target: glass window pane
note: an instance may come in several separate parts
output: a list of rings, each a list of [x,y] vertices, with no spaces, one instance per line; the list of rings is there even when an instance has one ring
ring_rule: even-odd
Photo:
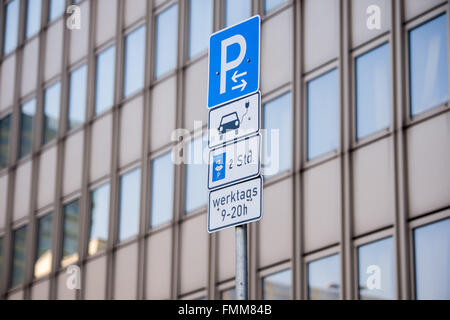
[[[233,25],[250,17],[251,13],[251,0],[226,0],[225,17],[225,23],[226,27]]]
[[[393,243],[392,238],[387,238],[358,247],[358,262],[359,284],[359,298],[364,300],[371,299],[395,299],[395,286],[394,273],[393,250]]]
[[[0,277],[2,276],[3,264],[3,238],[0,238]]]
[[[263,126],[265,130],[264,132],[263,147],[263,173],[266,178],[283,172],[291,168],[292,156],[292,112],[291,93],[289,92],[269,102],[264,105],[264,113]]]
[[[189,58],[191,58],[207,49],[208,45],[209,37],[212,31],[212,16],[213,0],[190,0],[190,4],[189,37]]]
[[[151,222],[151,227],[155,227],[171,220],[173,215],[173,198],[174,166],[171,156],[171,152],[157,158],[152,161],[152,175]]]
[[[87,78],[87,67],[88,66],[84,65],[71,72],[70,77],[69,97],[68,116],[68,128],[72,129],[84,123],[85,119],[86,100]]]
[[[9,2],[6,6],[4,28],[5,28],[4,33],[4,46],[3,51],[5,55],[11,52],[16,48],[18,41],[18,31],[19,9],[19,0],[14,0]]]
[[[446,15],[444,14],[416,28],[412,29],[409,33],[410,71],[410,86],[411,114],[416,115],[420,113],[442,104],[448,100],[448,67],[447,44],[447,30]]]
[[[337,149],[339,133],[338,130],[338,107],[339,103],[338,88],[338,71],[335,69],[312,80],[307,83],[307,156],[309,160]]]
[[[65,0],[50,0],[49,7],[49,21],[51,21],[63,14],[65,10]]]
[[[36,99],[32,99],[24,104],[21,109],[20,137],[20,141],[19,158],[22,158],[26,156],[31,152],[32,148],[33,140],[34,120],[36,112]]]
[[[286,2],[286,0],[264,0],[264,9],[265,13],[267,13],[272,10],[275,9],[280,6]]]
[[[10,132],[11,126],[11,115],[8,115],[0,120],[0,169],[8,166],[9,149]]]
[[[79,200],[76,200],[64,206],[64,210],[63,212],[64,216],[63,227],[63,249],[61,265],[63,267],[67,266],[74,263],[78,260],[78,234],[79,204]]]
[[[114,69],[115,65],[115,46],[112,46],[102,52],[97,56],[96,79],[95,111],[96,114],[99,114],[104,111],[112,107],[114,100],[114,83],[115,73]]]
[[[38,219],[37,224],[38,228],[37,233],[37,237],[36,252],[34,268],[34,277],[37,278],[44,276],[50,273],[51,270],[52,260],[51,242],[52,238],[52,212]]]
[[[41,0],[28,0],[27,3],[27,12],[26,33],[26,38],[29,38],[36,34],[40,29],[41,10],[42,2]]]
[[[186,147],[186,182],[185,189],[186,187],[185,211],[188,213],[201,207],[207,204],[207,162],[204,161],[204,154],[207,154],[207,136],[202,136],[190,142]]]
[[[415,275],[416,299],[435,300],[441,299],[450,301],[450,218],[445,220],[421,227],[414,230]]]
[[[137,235],[139,230],[139,220],[140,198],[140,189],[141,171],[139,167],[121,177],[120,198],[120,210],[119,241],[122,241]]]
[[[175,68],[177,64],[177,54],[178,32],[178,5],[176,3],[158,15],[156,19],[156,46],[155,79],[167,73]]]
[[[91,192],[90,222],[90,234],[89,238],[88,251],[90,255],[92,255],[106,248],[108,239],[109,217],[109,208],[110,188],[109,184],[104,184]]]
[[[362,138],[376,132],[389,126],[390,120],[390,73],[389,44],[385,44],[356,58],[356,132],[358,140]]]
[[[60,82],[58,82],[46,89],[45,93],[44,112],[44,135],[43,140],[44,144],[45,144],[56,138],[58,133],[59,118],[60,100]]]
[[[10,281],[10,288],[14,287],[23,283],[24,279],[25,267],[26,243],[26,235],[27,227],[25,226],[18,229],[13,232],[13,238],[12,275]]]
[[[339,299],[340,293],[340,268],[339,255],[337,254],[323,258],[308,264],[308,299],[313,300],[335,300]]]
[[[142,26],[128,35],[126,38],[125,66],[124,85],[124,97],[126,97],[142,88],[144,84],[145,58],[145,45],[146,41],[145,34],[145,26]]]
[[[235,288],[229,288],[231,289],[223,290],[221,293],[221,300],[236,300],[236,293]]]
[[[287,300],[291,299],[291,293],[292,279],[291,270],[289,269],[264,277],[262,281],[263,287],[263,300]]]

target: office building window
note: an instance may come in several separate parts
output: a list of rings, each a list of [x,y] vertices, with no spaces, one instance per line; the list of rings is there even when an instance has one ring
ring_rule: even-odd
[[[125,56],[124,94],[124,98],[143,88],[144,84],[145,60],[145,47],[146,39],[145,35],[146,33],[145,26],[141,26],[136,30],[126,36],[125,44],[126,48]]]
[[[226,0],[225,15],[225,27],[230,26],[242,21],[250,17],[251,15],[251,0]]]
[[[190,0],[189,10],[190,14],[189,21],[189,58],[191,58],[202,52],[208,48],[209,35],[211,34],[212,30],[212,18],[213,0]]]
[[[96,77],[95,111],[96,114],[99,114],[108,109],[112,107],[114,102],[114,91],[115,73],[114,69],[115,65],[115,46],[111,46],[102,52],[97,56]]]
[[[52,212],[38,219],[37,224],[37,235],[36,252],[34,268],[34,277],[39,278],[46,275],[50,273],[52,264],[52,253],[51,249],[52,231]]]
[[[177,62],[177,55],[178,33],[178,5],[176,3],[156,16],[156,41],[155,39],[156,46],[155,69],[154,77],[157,78],[176,68]]]
[[[34,120],[36,112],[36,99],[32,99],[24,104],[21,109],[20,126],[20,139],[19,154],[19,158],[22,158],[28,155],[32,151],[34,127]]]
[[[63,14],[65,10],[65,0],[50,0],[49,5],[49,21],[51,21],[57,18]]]
[[[228,289],[221,291],[220,296],[221,296],[221,300],[236,300],[236,292],[235,288],[231,288],[229,289]]]
[[[265,104],[264,105],[264,110],[263,125],[264,129],[263,136],[263,160],[262,164],[264,177],[269,177],[291,169],[292,163],[292,110],[291,93],[289,92]]]
[[[291,299],[291,293],[292,279],[291,270],[289,269],[264,277],[262,281],[263,295],[263,300],[287,300]]]
[[[338,145],[339,137],[338,125],[339,121],[338,114],[339,99],[338,90],[338,71],[335,69],[312,80],[307,83],[307,156],[308,160],[315,158],[337,149]]]
[[[79,208],[79,199],[65,205],[63,209],[63,248],[61,266],[65,267],[76,262],[78,259],[78,242]]]
[[[387,43],[356,58],[356,66],[355,70],[356,82],[356,137],[360,139],[365,137],[389,126],[390,120],[390,62],[390,58],[389,44]]]
[[[185,212],[188,213],[206,205],[207,201],[207,165],[203,158],[204,152],[206,155],[207,141],[207,136],[202,136],[191,141],[186,147],[186,163],[185,206]]]
[[[391,237],[358,247],[358,260],[359,298],[364,300],[373,299],[395,299],[395,286],[394,273],[393,250],[393,241]]]
[[[8,115],[0,120],[0,169],[5,168],[6,168],[8,164],[9,150],[10,132],[11,128],[11,115]]]
[[[339,299],[340,283],[340,268],[339,255],[337,254],[308,263],[308,299],[313,300],[335,300]]]
[[[5,55],[11,52],[17,47],[18,41],[18,33],[19,11],[19,0],[15,0],[8,2],[5,8],[4,25],[4,36],[3,51],[4,55]]]
[[[87,79],[87,65],[83,65],[71,72],[70,77],[69,94],[68,117],[68,128],[69,130],[79,126],[84,123],[85,119],[86,101]]]
[[[123,175],[120,181],[120,210],[119,233],[119,241],[123,241],[137,235],[139,231],[139,221],[140,199],[140,191],[141,171],[139,167]]]
[[[29,38],[36,34],[40,29],[42,0],[28,0],[27,3],[27,11],[26,32],[26,38]]]
[[[61,86],[59,81],[45,90],[44,115],[44,130],[43,143],[45,144],[51,141],[57,137],[58,133],[59,118],[60,100],[60,96]]]
[[[2,276],[3,264],[3,239],[4,238],[0,237],[0,277]]]
[[[409,33],[410,93],[410,105],[411,115],[413,116],[440,105],[448,101],[448,70],[447,35],[447,28],[446,15],[444,14],[421,25],[413,29]]]
[[[27,228],[28,227],[24,226],[14,231],[13,232],[13,240],[12,271],[10,281],[10,288],[15,287],[23,283],[24,279],[25,271],[26,244],[26,236]]]
[[[414,230],[414,250],[415,272],[415,277],[416,299],[433,300],[450,300],[450,276],[449,272],[450,268],[450,219],[445,219]]]
[[[110,192],[110,188],[109,184],[104,184],[91,192],[90,215],[90,231],[88,247],[88,251],[89,255],[93,255],[107,247],[108,236],[109,220],[109,208]]]
[[[174,165],[171,156],[171,152],[170,152],[157,158],[152,161],[152,181],[151,214],[151,228],[165,223],[171,220],[173,215],[173,201]]]
[[[267,13],[277,8],[286,2],[286,0],[264,0],[264,12]]]

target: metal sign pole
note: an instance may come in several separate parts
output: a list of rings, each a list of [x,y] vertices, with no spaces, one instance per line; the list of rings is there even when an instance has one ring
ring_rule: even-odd
[[[245,223],[244,225],[236,226],[235,229],[235,271],[236,277],[235,282],[236,290],[236,300],[248,300],[248,267],[247,260],[248,262],[247,241],[247,226]]]

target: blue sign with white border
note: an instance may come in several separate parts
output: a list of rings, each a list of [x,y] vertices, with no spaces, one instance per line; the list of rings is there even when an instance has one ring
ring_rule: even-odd
[[[238,24],[231,26],[211,35],[210,39],[209,62],[208,95],[208,108],[212,108],[250,94],[259,90],[260,66],[260,16],[256,15]]]

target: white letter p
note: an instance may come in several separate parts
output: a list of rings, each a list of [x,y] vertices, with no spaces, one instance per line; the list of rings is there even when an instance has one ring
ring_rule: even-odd
[[[237,67],[241,63],[245,56],[246,50],[246,42],[244,36],[237,34],[233,36],[223,40],[221,43],[221,60],[220,83],[220,94],[225,93],[226,89],[226,72]],[[234,60],[227,62],[227,48],[233,44],[239,44],[240,50],[238,57]]]

